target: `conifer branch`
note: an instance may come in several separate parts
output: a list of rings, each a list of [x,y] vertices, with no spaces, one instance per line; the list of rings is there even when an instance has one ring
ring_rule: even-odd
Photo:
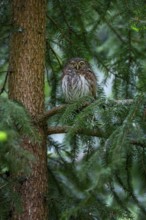
[[[62,110],[68,106],[64,104],[64,105],[57,106],[53,108],[50,110],[49,110],[42,115],[38,117],[36,121],[34,122],[38,123],[43,122],[43,121],[48,119],[49,117],[53,116],[58,113]]]
[[[56,127],[48,127],[47,135],[48,134],[49,135],[54,134],[58,134],[67,133],[67,132],[70,128],[70,126],[58,126]]]
[[[71,40],[67,37],[65,33],[63,33],[62,29],[60,27],[53,18],[48,15],[47,14],[47,18],[55,25],[57,30],[59,30],[62,35],[62,38],[64,38],[69,42],[71,42]]]
[[[66,18],[65,13],[64,15],[64,11],[60,2],[60,0],[58,0],[58,5],[62,14],[64,21],[66,24],[69,30],[70,30],[70,26],[67,19]]]
[[[121,42],[122,43],[126,44],[124,43],[126,43],[121,36],[114,28],[112,24],[110,24],[110,23],[106,18],[104,15],[103,17],[97,7],[95,8],[94,6],[94,10],[100,15],[103,20],[108,26],[116,36]]]
[[[0,90],[0,96],[5,90],[5,89],[8,78],[9,73],[11,73],[11,71],[2,71],[7,73],[6,74],[2,88]],[[2,73],[2,72],[1,71],[1,73]]]
[[[96,137],[103,138],[105,137],[106,139],[106,135],[103,132],[102,133],[100,129],[95,129],[91,130],[87,129],[78,129],[76,132],[76,134],[83,135],[91,136]],[[48,127],[47,135],[57,134],[61,134],[66,133],[71,129],[71,126],[60,126],[52,127],[54,126],[50,127],[52,126]],[[133,139],[134,140],[130,140],[129,143],[132,145],[139,147],[146,148],[146,144],[145,144]]]
[[[133,145],[138,146],[144,148],[146,148],[146,144],[144,143],[142,143],[136,140],[130,140],[130,143]]]
[[[87,129],[78,129],[76,132],[76,134],[83,135],[91,136],[100,137],[104,137],[104,134],[98,129],[94,130],[96,129],[91,130]],[[58,134],[67,133],[71,127],[69,126],[61,126],[51,127],[52,126],[48,127],[48,129],[47,134],[49,135],[54,134]]]
[[[62,110],[68,107],[69,104],[62,104],[64,105],[57,106],[47,111],[42,115],[39,116],[35,121],[35,123],[39,123],[44,121],[45,120],[46,120],[51,117],[57,114]],[[111,104],[112,103],[119,104],[128,105],[133,103],[133,99],[117,100],[113,100],[115,99],[111,100]],[[87,102],[84,104],[83,105],[81,109],[80,107],[80,111],[84,108],[90,105],[92,103]],[[109,106],[110,100],[106,103],[105,104],[105,109],[107,104],[108,108]],[[114,104],[110,105],[112,106]]]
[[[113,28],[112,24],[110,24],[110,23],[104,16],[104,20],[108,26],[116,36],[121,42],[121,43],[125,44],[126,43],[121,36],[116,30],[117,29]]]
[[[59,58],[57,54],[51,46],[49,42],[47,40],[47,45],[50,49],[54,55],[60,67],[61,69],[62,67],[62,65]]]

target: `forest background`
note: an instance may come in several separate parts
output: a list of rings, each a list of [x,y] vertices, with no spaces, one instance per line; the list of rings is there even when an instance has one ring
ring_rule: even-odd
[[[146,2],[142,0],[130,0],[126,1],[114,0],[78,0],[47,0],[28,0],[24,2],[19,0],[0,0],[0,7],[0,135],[0,219],[4,219],[73,220],[109,220],[115,219],[121,220],[134,219],[141,220],[146,218],[145,198],[146,188],[146,117],[145,112],[146,94],[146,64],[145,60],[146,48],[145,42],[146,32]],[[98,86],[97,91],[97,99],[93,101],[92,97],[86,97],[74,103],[66,104],[60,87],[63,66],[71,57],[82,57],[90,62],[96,74]],[[111,94],[104,93],[110,79]],[[61,144],[54,134],[64,134]]]

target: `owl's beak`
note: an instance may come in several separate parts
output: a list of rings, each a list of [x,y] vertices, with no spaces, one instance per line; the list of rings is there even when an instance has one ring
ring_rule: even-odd
[[[78,62],[76,65],[76,66],[77,71],[80,67],[80,64]]]

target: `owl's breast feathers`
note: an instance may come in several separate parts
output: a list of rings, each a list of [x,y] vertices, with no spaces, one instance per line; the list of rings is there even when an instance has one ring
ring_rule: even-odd
[[[88,82],[90,87],[90,90],[92,94],[94,97],[95,98],[96,98],[96,94],[97,80],[95,75],[91,69],[89,69],[91,68],[80,71],[80,75],[83,75]]]

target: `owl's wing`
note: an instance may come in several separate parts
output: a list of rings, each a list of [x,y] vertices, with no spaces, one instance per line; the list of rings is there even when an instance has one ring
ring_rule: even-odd
[[[64,66],[62,77],[61,79],[63,79],[64,76],[68,74],[68,69],[65,67]]]
[[[96,98],[96,94],[97,84],[97,79],[94,73],[91,69],[88,69],[86,72],[85,78],[89,81],[90,89],[91,92],[94,97],[95,98]]]

